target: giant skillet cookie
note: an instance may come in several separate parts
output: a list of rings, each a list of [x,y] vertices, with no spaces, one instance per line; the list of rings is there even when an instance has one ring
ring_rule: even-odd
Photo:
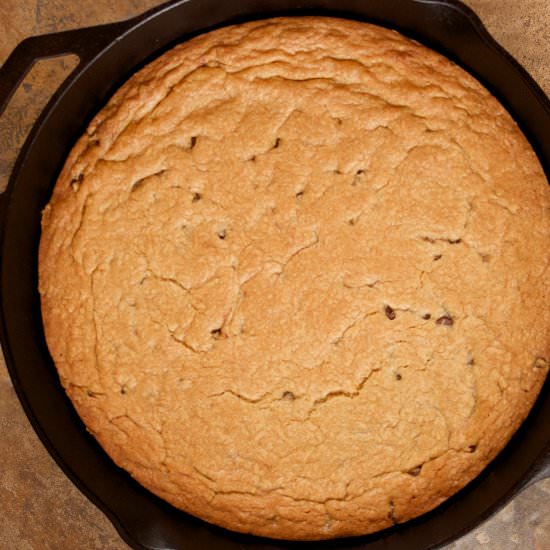
[[[39,264],[39,281],[46,338],[62,382],[83,421],[114,461],[150,490],[185,511],[227,528],[277,538],[318,539],[374,532],[428,511],[464,486],[501,450],[531,408],[547,373],[550,350],[549,264],[550,190],[536,156],[508,113],[479,83],[448,60],[393,31],[362,23],[326,18],[289,18],[248,23],[207,33],[172,49],[132,77],[100,112],[71,152],[44,212]]]

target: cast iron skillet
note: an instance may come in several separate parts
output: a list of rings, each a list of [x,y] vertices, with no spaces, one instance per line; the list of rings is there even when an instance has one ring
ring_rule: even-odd
[[[440,507],[422,517],[371,536],[318,543],[291,543],[235,534],[207,524],[178,511],[143,489],[124,472],[118,469],[87,432],[62,389],[44,340],[37,286],[37,253],[40,231],[40,212],[47,202],[66,155],[86,125],[113,92],[137,68],[178,41],[209,28],[241,20],[283,14],[331,14],[373,22],[395,28],[447,55],[472,73],[496,95],[511,112],[533,145],[550,180],[550,101],[525,71],[492,39],[472,11],[452,0],[279,0],[174,0],[134,19],[124,22],[30,38],[19,44],[0,71],[0,114],[26,72],[37,59],[74,52],[81,61],[44,109],[20,153],[2,201],[0,248],[0,335],[7,365],[15,388],[31,424],[54,459],[80,490],[108,516],[124,539],[135,548],[160,549],[272,549],[291,548],[416,550],[436,547],[454,539],[495,512],[526,485],[550,474],[550,379],[546,384],[531,414],[503,452],[472,483]]]

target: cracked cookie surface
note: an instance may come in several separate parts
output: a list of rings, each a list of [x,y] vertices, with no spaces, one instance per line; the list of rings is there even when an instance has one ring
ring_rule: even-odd
[[[318,539],[372,532],[416,516],[436,506],[471,480],[502,448],[529,411],[548,372],[550,351],[549,264],[550,190],[536,156],[508,113],[479,83],[448,60],[391,30],[346,20],[308,17],[260,21],[217,30],[176,47],[135,74],[99,113],[71,152],[44,213],[39,262],[39,281],[46,338],[63,385],[89,430],[117,463],[150,490],[185,511],[227,528],[277,538]]]

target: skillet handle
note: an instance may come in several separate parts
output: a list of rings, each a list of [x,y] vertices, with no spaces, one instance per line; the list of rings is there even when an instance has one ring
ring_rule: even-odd
[[[14,50],[0,69],[0,116],[4,111],[10,99],[27,73],[38,60],[64,55],[75,54],[81,60],[73,72],[94,59],[104,48],[122,35],[135,24],[135,18],[127,21],[30,37],[22,41]]]

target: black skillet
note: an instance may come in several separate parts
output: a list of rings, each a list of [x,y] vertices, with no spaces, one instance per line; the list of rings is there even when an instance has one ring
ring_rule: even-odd
[[[53,458],[79,489],[109,517],[122,537],[135,548],[160,549],[327,549],[388,549],[417,550],[437,547],[465,533],[497,510],[529,483],[550,475],[550,379],[546,384],[531,414],[502,453],[474,481],[447,502],[422,517],[371,536],[318,543],[288,543],[235,534],[207,524],[178,511],[139,486],[123,471],[118,469],[87,432],[62,389],[44,340],[37,286],[37,253],[40,231],[40,212],[47,202],[66,155],[87,124],[117,87],[142,65],[176,43],[210,28],[238,21],[281,14],[329,14],[369,21],[397,29],[446,55],[474,75],[500,99],[519,124],[536,151],[550,180],[550,101],[526,72],[492,39],[474,13],[457,1],[443,0],[175,0],[126,22],[28,38],[17,47],[0,70],[0,113],[32,64],[38,59],[70,53],[78,55],[81,61],[44,109],[20,153],[2,201],[0,247],[0,338],[14,387],[31,423]]]

